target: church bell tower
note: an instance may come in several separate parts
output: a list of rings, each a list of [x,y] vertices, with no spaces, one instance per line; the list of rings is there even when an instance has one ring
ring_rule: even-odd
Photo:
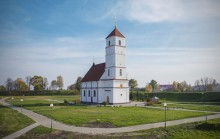
[[[118,30],[116,26],[115,26],[114,30],[106,37],[106,69],[105,69],[107,72],[107,79],[126,79],[126,67],[125,63],[126,53],[125,38]]]

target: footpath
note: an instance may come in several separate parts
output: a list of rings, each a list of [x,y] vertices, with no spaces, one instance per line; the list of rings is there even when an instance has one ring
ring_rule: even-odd
[[[153,128],[164,127],[165,123],[163,122],[154,123],[138,125],[126,127],[112,128],[100,128],[82,127],[78,127],[70,125],[68,125],[54,120],[53,119],[52,124],[53,129],[68,131],[77,132],[87,134],[106,134],[115,133],[130,132],[142,130],[145,130]],[[35,121],[37,123],[32,125],[31,125],[17,132],[21,133],[19,134],[21,135],[25,133],[38,125],[42,125],[49,128],[51,127],[51,119],[50,119],[47,117],[36,113],[30,110],[25,110],[27,109],[22,108],[22,114],[23,114],[29,117]],[[166,124],[168,126],[176,125],[193,122],[202,121],[206,120],[206,117],[209,121],[211,119],[215,119],[220,118],[220,113],[212,115],[204,116],[203,116],[192,118],[181,119],[179,120],[167,121]],[[21,112],[21,108],[19,107],[13,106],[5,102],[6,97],[5,99],[0,100],[0,103],[5,106],[13,109],[19,111],[17,112]],[[10,135],[6,137],[3,139],[8,139],[10,138],[6,138],[12,135]]]

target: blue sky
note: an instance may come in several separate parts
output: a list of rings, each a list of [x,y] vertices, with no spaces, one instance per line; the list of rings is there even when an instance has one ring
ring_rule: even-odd
[[[32,76],[36,75],[40,75],[48,78],[49,83],[59,75],[63,75],[65,88],[74,82],[78,76],[84,76],[94,61],[97,63],[104,62],[105,58],[105,37],[114,29],[114,17],[117,16],[117,26],[121,33],[126,37],[127,53],[127,67],[128,77],[137,79],[140,87],[145,86],[151,79],[155,79],[160,84],[167,84],[176,81],[180,82],[185,81],[191,84],[202,77],[211,77],[220,81],[220,58],[219,54],[220,50],[220,0],[214,0],[126,0],[59,0],[0,0],[0,7],[0,85],[5,83],[8,77],[15,79],[19,77],[24,78],[28,75]]]

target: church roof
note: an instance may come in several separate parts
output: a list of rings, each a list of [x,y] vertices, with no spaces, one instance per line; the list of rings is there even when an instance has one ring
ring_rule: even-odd
[[[83,78],[81,82],[95,81],[99,81],[99,80],[103,74],[105,70],[105,63],[101,63],[99,64],[95,64],[97,65],[93,64],[92,66]]]
[[[118,30],[116,27],[116,25],[114,29],[106,38],[106,39],[112,36],[116,36],[120,37],[125,38]]]

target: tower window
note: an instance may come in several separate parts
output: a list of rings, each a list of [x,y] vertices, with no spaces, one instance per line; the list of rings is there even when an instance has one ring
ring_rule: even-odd
[[[121,45],[121,40],[119,40],[119,45]]]
[[[108,76],[110,76],[110,69],[108,69]]]
[[[93,96],[96,97],[96,91],[94,89],[94,93]]]
[[[84,89],[84,97],[86,95],[86,91]]]
[[[122,76],[122,69],[120,69],[120,76]]]
[[[110,41],[108,41],[108,46],[110,46]]]
[[[90,97],[90,91],[89,89],[88,97]]]

